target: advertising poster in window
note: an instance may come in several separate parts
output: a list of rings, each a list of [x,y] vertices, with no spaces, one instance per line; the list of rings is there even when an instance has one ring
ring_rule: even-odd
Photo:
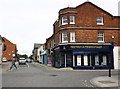
[[[102,65],[107,65],[107,57],[105,56],[103,56],[103,60]]]
[[[81,55],[78,55],[77,58],[77,66],[81,66]]]
[[[95,56],[95,65],[99,65],[99,56]]]
[[[88,64],[88,56],[86,55],[84,55],[84,66],[87,66]]]

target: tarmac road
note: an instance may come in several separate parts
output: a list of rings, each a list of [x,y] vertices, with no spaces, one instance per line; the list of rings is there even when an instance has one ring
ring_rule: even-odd
[[[52,68],[47,67],[37,64],[30,63],[26,65],[20,65],[18,70],[13,69],[12,71],[7,71],[2,74],[2,87],[78,87],[80,89],[85,88],[92,89],[90,88],[95,89],[100,89],[89,81],[93,79],[96,77],[102,76],[106,76],[108,73],[108,71],[79,71],[63,70],[56,70]],[[117,72],[115,71],[111,73],[113,74],[111,75],[117,75]],[[107,88],[108,89],[120,89],[118,88]],[[106,89],[106,88],[102,88],[102,89]]]

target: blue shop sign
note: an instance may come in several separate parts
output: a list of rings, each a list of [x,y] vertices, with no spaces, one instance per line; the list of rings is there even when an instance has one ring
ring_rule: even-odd
[[[111,45],[62,45],[58,46],[53,49],[54,51],[65,50],[108,50],[112,48]]]

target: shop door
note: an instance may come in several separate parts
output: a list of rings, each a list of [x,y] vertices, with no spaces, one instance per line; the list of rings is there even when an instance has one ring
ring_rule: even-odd
[[[72,59],[73,61],[71,53],[67,53],[66,56],[66,65],[67,67],[71,67],[72,65]]]

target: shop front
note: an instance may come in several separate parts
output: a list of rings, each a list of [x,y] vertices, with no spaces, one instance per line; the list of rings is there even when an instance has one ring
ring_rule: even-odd
[[[109,67],[113,69],[114,68],[113,53],[113,47],[114,47],[113,45],[109,43],[105,44],[99,44],[95,43],[97,44],[71,44],[63,45],[65,44],[59,45],[57,46],[52,49],[53,51],[53,63],[54,65],[52,66],[61,68],[66,67],[71,67],[75,69],[108,69]]]

